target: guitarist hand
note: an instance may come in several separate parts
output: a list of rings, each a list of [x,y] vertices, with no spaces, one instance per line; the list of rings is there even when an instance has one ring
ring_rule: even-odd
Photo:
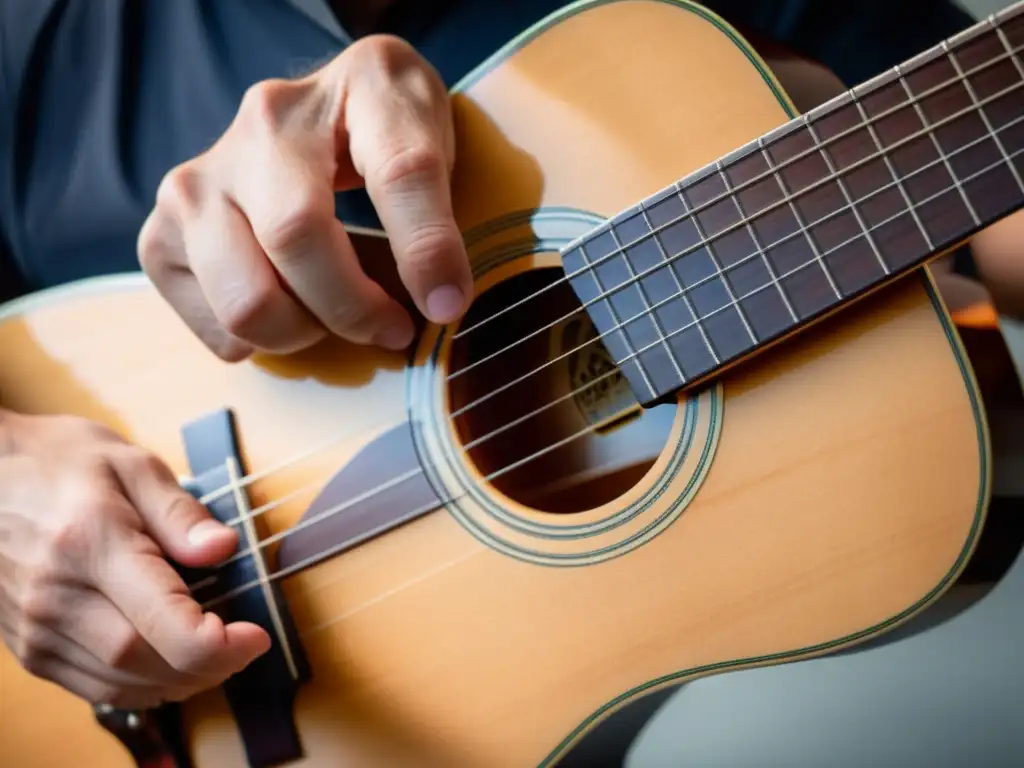
[[[415,328],[406,310],[361,270],[349,238],[335,214],[335,192],[365,186],[390,239],[400,275],[420,311],[432,322],[451,322],[464,312],[472,287],[468,258],[452,213],[449,179],[454,160],[454,137],[448,92],[436,72],[410,45],[396,38],[379,35],[361,39],[317,72],[303,79],[264,81],[249,89],[232,124],[209,151],[171,170],[158,188],[156,205],[141,230],[138,247],[141,265],[162,295],[209,348],[224,360],[241,360],[256,350],[286,354],[307,347],[330,333],[361,343],[401,350],[411,342]]]
[[[217,685],[270,648],[270,639],[260,627],[242,622],[225,626],[215,614],[203,612],[162,553],[187,566],[212,565],[232,554],[237,540],[234,530],[212,519],[201,505],[180,488],[168,469],[148,452],[128,444],[101,426],[74,417],[22,416],[0,410],[0,627],[7,645],[29,672],[66,688],[90,702],[140,709],[165,701],[180,700]]]

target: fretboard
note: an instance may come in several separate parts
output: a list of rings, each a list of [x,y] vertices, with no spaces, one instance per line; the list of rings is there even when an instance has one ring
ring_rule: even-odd
[[[563,265],[573,288],[641,404],[652,405],[709,378],[722,369],[919,266],[1024,205],[1024,7],[1019,4],[767,134],[619,214],[563,249]]]

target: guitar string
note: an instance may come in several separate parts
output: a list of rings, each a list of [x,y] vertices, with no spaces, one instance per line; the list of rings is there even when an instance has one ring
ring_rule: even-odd
[[[732,263],[723,270],[714,272],[702,278],[654,303],[648,303],[642,311],[611,326],[607,330],[512,380],[499,385],[493,390],[452,412],[451,418],[460,416],[491,398],[542,371],[549,366],[622,329],[638,319],[650,316],[660,307],[690,294],[703,285],[726,277],[726,273],[764,256],[772,249],[792,239],[806,236],[811,228],[838,215],[856,210],[855,206],[876,196],[935,166],[940,165],[959,154],[1024,121],[1023,115],[1004,124],[991,135],[985,135],[949,153],[944,154],[917,169],[894,180],[812,222]],[[775,278],[733,301],[727,301],[721,307],[704,314],[696,315],[693,321],[667,334],[658,334],[657,340],[617,361],[619,366],[647,350],[660,345],[668,339],[731,307],[738,307],[743,300],[763,290],[779,285],[781,281],[806,267],[819,262],[815,258]],[[873,226],[862,229],[855,235],[836,246],[821,253],[822,258],[876,230],[881,226],[909,213],[911,209],[904,209]],[[655,269],[665,268],[673,262],[674,258],[658,263]],[[997,166],[1005,164],[1005,160],[1001,160],[987,167],[981,172],[986,172]],[[933,195],[916,202],[917,207],[933,200]],[[552,327],[572,316],[575,312],[553,322]],[[789,202],[795,197],[784,197],[781,202]],[[940,194],[956,189],[956,184]]]
[[[254,554],[271,545],[390,489],[424,472],[423,467],[416,467],[335,506],[301,521],[294,526],[271,536],[239,552],[213,569],[215,573],[243,557]],[[633,411],[636,407],[620,411],[596,423],[578,431],[484,476],[478,481],[469,484],[465,490],[443,501],[439,499],[405,513],[396,520],[400,523],[461,498],[472,490],[571,442],[617,420]],[[380,529],[364,533],[360,539],[347,541],[302,560],[269,576],[268,581],[275,581],[309,566],[392,527],[396,521],[392,520]],[[263,583],[260,579],[239,586],[204,604],[204,609],[218,604]],[[963,179],[969,181],[1024,153],[1023,148]],[[519,424],[552,406],[548,403],[516,419]],[[209,586],[216,580],[214,574],[190,586],[192,591]],[[460,448],[463,451],[498,432],[510,428],[510,423]],[[955,185],[941,189],[921,202],[927,202],[957,189]],[[563,400],[597,384],[596,379],[559,399]],[[817,262],[816,258],[791,270],[786,276]],[[736,300],[741,301],[756,292],[771,287],[769,283]],[[869,231],[882,227],[889,221],[904,214],[900,213],[876,225]],[[838,245],[837,249],[867,234],[863,233]],[[661,344],[660,339],[651,345]],[[632,355],[642,354],[642,349]]]
[[[976,33],[970,38],[957,42],[957,46],[972,42],[981,35],[982,26],[986,24],[999,35],[1006,52],[973,69],[959,72],[957,76],[911,97],[908,101],[901,103],[874,116],[866,123],[850,128],[822,142],[816,142],[815,146],[790,158],[772,172],[756,176],[690,210],[683,217],[664,223],[662,229],[729,199],[732,195],[769,178],[776,172],[865,127],[906,107],[911,106],[936,93],[959,82],[967,82],[968,77],[1013,57],[1024,49],[1007,44],[996,18],[998,14],[992,14],[986,20],[961,34]],[[790,136],[788,129],[800,122],[807,124],[811,116],[829,117],[828,111],[846,97],[850,97],[850,104],[857,103],[856,91],[870,89],[895,71],[898,80],[913,74],[944,57],[937,55],[941,48],[946,59],[952,61],[957,51],[948,47],[936,46],[923,54],[923,60],[916,62],[908,71],[905,64],[896,66],[816,107],[801,117],[795,118],[761,137],[736,150],[738,160],[747,157],[745,151],[753,152],[755,144],[761,149]],[[496,318],[522,305],[558,285],[591,270],[605,260],[613,257],[659,231],[655,229],[634,241],[569,274],[466,328],[460,329],[452,338],[457,340]],[[713,164],[708,164],[662,190],[663,192],[672,187],[678,188],[684,183],[701,180],[702,174],[710,174],[715,168]],[[572,242],[565,250],[598,233],[610,223],[606,221]],[[764,145],[763,138],[776,132],[781,133]],[[1015,11],[1024,11],[1023,6]]]
[[[803,158],[820,153],[823,148],[847,135],[872,125],[887,116],[914,104],[930,95],[954,84],[967,81],[967,77],[996,64],[1007,58],[1011,58],[1018,52],[1024,50],[1024,46],[1014,48],[1007,45],[1007,52],[983,64],[946,81],[870,118],[822,142],[818,142],[811,148],[794,156],[781,164],[777,164],[769,173],[755,177],[748,181],[731,188],[731,194],[735,194],[750,185],[772,177],[780,171]],[[784,203],[788,203],[818,186],[835,180],[840,175],[833,173],[813,185],[793,195],[786,196],[776,204],[738,221],[732,227],[717,233],[713,237],[699,240],[690,249],[676,255],[665,264],[659,263],[654,269],[661,268],[675,260],[695,250],[713,243],[717,239],[729,233],[740,226],[752,222],[756,217],[775,209]],[[654,229],[646,235],[591,263],[590,268],[596,266],[606,259],[619,255],[627,249],[650,236],[655,236],[664,229],[686,219],[692,218],[707,208],[717,203],[730,198],[730,192],[717,198],[713,198],[704,205],[693,208],[681,217],[667,222],[661,227]],[[560,319],[537,331],[533,335],[548,329],[559,323],[576,315],[592,303],[605,297],[640,280],[652,270],[646,270],[625,283],[597,296],[588,303],[585,303]],[[565,282],[565,277],[560,279],[520,301],[501,310],[502,313],[543,292],[554,286]],[[243,479],[243,487],[258,479],[262,479],[278,470],[274,468],[262,472],[257,476],[248,476]],[[230,492],[227,487],[214,490],[203,499],[204,503],[214,500]],[[961,112],[980,111],[981,106],[988,101],[1000,97],[1017,86],[1013,86],[1005,91],[995,94],[976,106]],[[531,337],[527,336],[492,354],[491,358],[516,346]],[[808,225],[807,228],[818,224],[846,210],[844,207]],[[905,141],[916,138],[942,125],[945,121],[932,125],[930,130],[926,125],[924,131],[909,137]],[[290,460],[281,465],[281,470],[305,459],[309,453],[305,453],[293,461]],[[467,371],[469,366],[449,374],[448,378],[452,379]],[[879,153],[863,159],[861,163],[877,159],[885,153]],[[470,367],[474,367],[487,361],[486,359],[475,361]],[[862,202],[870,198],[874,193],[863,198],[859,198],[856,202]],[[624,322],[631,322],[642,315],[637,315]],[[902,144],[896,144],[889,148],[886,152],[896,148]],[[808,116],[813,114],[815,109],[804,116],[804,123]],[[857,165],[842,170],[843,174],[849,171]],[[453,337],[453,341],[461,336],[457,332]],[[841,94],[834,100],[843,98],[846,94]],[[950,119],[955,119],[962,115],[958,113]],[[787,125],[794,124],[800,119],[796,119]],[[690,287],[695,288],[703,283],[699,283]],[[328,445],[333,444],[337,440],[331,440]],[[793,235],[797,236],[804,233],[798,232]],[[929,59],[925,64],[932,63]],[[885,77],[885,73],[878,77]],[[827,103],[822,107],[828,107]],[[905,72],[902,76],[909,74]],[[847,93],[852,94],[853,90]],[[870,81],[864,85],[869,85]],[[739,265],[730,265],[734,267]]]
[[[214,571],[222,569],[241,559],[261,550],[302,530],[332,517],[357,503],[370,499],[422,473],[422,468],[414,468],[398,475],[342,503],[302,520],[290,528],[262,539],[256,546],[241,550],[214,567]],[[575,397],[618,373],[617,369],[612,369],[592,380],[562,395],[457,448],[461,453],[465,453],[498,435],[535,417],[558,404]],[[284,497],[252,510],[246,517],[252,519],[281,506],[305,492],[319,489],[320,483],[312,482],[292,491]],[[624,417],[640,408],[638,403],[631,408],[626,408],[600,420],[596,425],[569,436],[567,443]],[[555,445],[522,459],[525,463],[561,446]],[[209,576],[189,586],[193,590],[208,586],[213,576]],[[510,471],[516,467],[503,468],[502,472]],[[485,479],[496,479],[497,475]]]
[[[659,346],[674,336],[721,312],[737,306],[755,294],[773,287],[780,281],[816,263],[819,259],[815,258],[798,265],[792,269],[778,276],[774,280],[759,286],[714,310],[686,325],[680,327],[636,350],[619,362],[620,365],[643,354],[646,350]],[[617,373],[618,369],[613,369],[565,394],[474,439],[461,447],[462,452],[467,452],[489,440],[563,402],[579,395]],[[855,241],[863,238],[872,232],[876,231],[890,222],[906,214],[905,210],[881,221],[822,253],[823,258]],[[271,502],[252,511],[253,516],[267,512],[285,503],[295,496],[317,485],[312,483],[291,492],[286,496],[275,502]],[[1006,160],[1000,160],[982,169],[966,179],[968,181],[993,169],[1004,164],[1008,160],[1021,154],[1024,150],[1019,150],[1008,154]],[[545,363],[544,367],[554,363],[561,359],[582,349],[601,337],[595,337],[579,345],[573,349]],[[945,194],[956,186],[936,192],[920,201],[922,205]],[[914,172],[918,173],[934,165],[944,162],[944,159],[940,158]],[[1024,120],[1024,116],[1004,125],[1000,130],[1004,130]],[[453,418],[469,408],[463,407],[453,413],[449,418]],[[630,410],[626,410],[615,415],[611,418],[620,418],[628,414]],[[744,261],[758,258],[759,253],[745,257]],[[981,139],[963,147],[959,151],[965,151]],[[686,291],[674,293],[666,301],[681,295]],[[271,543],[281,537],[280,532],[267,543]],[[897,182],[893,182],[878,191],[892,186]],[[248,553],[243,551],[233,559]],[[955,152],[945,158],[955,156]],[[731,266],[736,266],[743,262],[738,262]],[[519,383],[515,381],[508,385]],[[498,390],[491,394],[498,394]],[[771,248],[778,243],[773,243]],[[860,202],[860,198],[854,202]],[[399,481],[406,478],[398,478]]]
[[[518,461],[507,467],[501,469],[496,472],[491,474],[484,478],[484,480],[492,479],[497,476],[506,472],[510,471],[523,464],[534,459],[534,458],[558,447],[576,438],[581,435],[591,431],[599,425],[595,425],[575,435],[572,435],[556,444],[536,453]],[[1005,159],[991,165],[971,176],[969,179],[982,174],[988,172],[991,168],[1000,166],[1009,161],[1011,156],[1007,156]],[[288,574],[286,571],[290,572],[292,569],[297,568],[305,567],[307,565],[304,563],[298,563],[290,569],[273,574],[270,580],[273,580],[278,578],[282,578]],[[414,474],[418,473],[414,470],[413,472],[408,474],[404,476],[399,476],[399,479],[394,479],[385,485],[390,488],[394,483],[406,478]],[[932,196],[932,198],[940,196],[956,188],[955,186],[948,189],[946,189]],[[234,591],[227,596],[223,596],[217,600],[229,599],[229,595],[237,594]],[[436,502],[432,502],[429,508],[436,508],[437,504]],[[319,553],[316,557],[321,558],[319,557],[330,556],[323,553]],[[1021,152],[1013,152],[1012,157],[1017,156]],[[260,582],[258,580],[252,585],[259,586]],[[897,217],[907,212],[904,211],[896,215]],[[757,290],[762,290],[763,288],[770,287],[770,283],[768,286],[764,286]],[[1010,90],[1014,90],[1016,86],[1014,88],[1006,89],[1003,93]],[[238,589],[244,590],[246,585],[244,585]],[[999,130],[1003,130],[1009,126],[1004,126]],[[524,418],[529,418],[531,414],[527,414]],[[877,226],[881,226],[887,222],[883,222]],[[355,501],[362,500],[362,496],[357,500]],[[890,217],[887,221],[896,217]],[[846,244],[842,244],[837,247],[841,247]],[[373,492],[367,492],[371,495],[373,495]],[[266,544],[272,543],[273,542],[267,541]],[[988,137],[982,137],[982,141],[983,140]],[[928,200],[922,202],[918,204],[922,204]],[[858,238],[852,238],[855,239],[859,239],[860,235],[859,234]],[[286,530],[284,533],[285,534],[289,533]],[[257,547],[257,549],[261,549],[263,547]],[[415,514],[413,513],[406,513],[409,514]],[[639,355],[639,352],[635,353]],[[342,505],[343,507],[348,505]],[[997,94],[998,96],[1002,94]],[[924,132],[928,132],[927,130]],[[308,521],[311,523],[312,521]]]
[[[624,320],[589,340],[509,382],[500,385],[494,390],[478,397],[451,414],[451,418],[458,417],[473,408],[552,365],[613,333],[621,330],[630,323],[642,317],[648,316],[659,307],[688,294],[707,283],[724,277],[724,273],[716,272],[693,283],[683,290],[670,295],[633,316]],[[662,269],[695,250],[710,245],[732,230],[756,220],[759,216],[791,202],[815,186],[835,180],[840,175],[833,173],[820,182],[794,195],[784,195],[780,200],[750,216],[741,219],[729,228],[709,238],[700,240],[692,247],[640,273],[608,292],[609,294],[635,283],[649,273],[658,269]],[[946,120],[911,134],[885,151],[872,154],[843,170],[843,174],[862,164],[877,160],[893,149],[930,133],[942,125],[972,112],[980,112],[985,103],[1000,98],[1024,85],[1022,81],[950,116]],[[767,245],[730,265],[724,272],[732,270],[752,260],[759,259],[765,252],[791,239],[804,236],[811,228],[852,209],[853,205],[847,204]],[[935,160],[851,202],[855,204],[862,203],[912,177],[980,143],[990,139],[989,135],[985,134],[973,141],[949,153],[944,153]],[[248,475],[241,481],[243,487],[282,471],[346,439],[335,437],[320,446],[260,472]],[[474,366],[497,355],[577,314],[584,307],[580,307],[555,321],[522,337],[517,341],[472,364]],[[696,319],[691,323],[668,334],[667,339],[740,302],[740,298]],[[207,504],[233,491],[231,486],[223,486],[200,497],[200,503]],[[642,352],[663,342],[660,337],[656,342],[617,362],[621,365]],[[999,133],[1019,123],[1023,118],[1016,118],[1000,127],[995,133]],[[797,270],[792,270],[762,287],[768,289]],[[858,130],[871,124],[876,118],[860,123]],[[884,222],[885,223],[908,212],[902,211]],[[797,269],[803,268],[814,262],[808,262]],[[235,519],[227,524],[235,524],[239,521]],[[919,201],[917,205],[923,205],[925,201]],[[850,239],[859,239],[860,234]],[[847,245],[849,240],[839,246]],[[908,102],[900,108],[908,106]]]
[[[647,350],[663,343],[668,339],[696,325],[701,321],[740,303],[756,293],[773,287],[777,282],[816,262],[816,259],[800,265],[770,282],[755,289],[740,297],[734,302],[727,303],[687,325],[683,326],[637,350],[619,362],[620,365],[640,355]],[[595,380],[532,411],[472,441],[463,447],[463,451],[468,451],[488,440],[556,405],[561,402],[577,395],[614,374],[617,371],[610,371]],[[259,516],[281,506],[311,488],[315,484],[310,484],[293,490],[281,498],[270,502],[252,511],[254,516]],[[837,250],[881,227],[898,217],[904,215],[906,210],[882,221],[863,233],[859,233],[821,255],[826,256],[833,251]],[[989,166],[976,173],[972,177],[985,173],[1009,160],[1008,156],[1005,161],[1000,161]],[[952,187],[932,195],[918,204],[923,204],[950,191]],[[576,349],[562,355],[563,357],[592,343],[601,337],[596,337],[580,345]],[[1004,130],[1024,118],[1020,118],[1001,127],[1000,130]],[[238,519],[228,521],[229,526],[237,523]],[[403,478],[399,477],[390,482],[400,482]],[[244,551],[237,555],[234,559],[248,553]],[[747,258],[756,258],[760,254],[756,253]],[[967,150],[971,145],[966,146],[957,151]],[[924,166],[914,173],[924,170],[929,166]],[[1011,156],[1016,157],[1020,152],[1013,152]],[[943,161],[938,160],[928,165],[933,165]],[[983,137],[972,144],[989,138]],[[544,368],[554,361],[550,361],[543,366]],[[617,415],[617,417],[624,415],[627,411]],[[265,476],[271,472],[260,473]],[[670,296],[666,301],[674,298]]]
[[[741,216],[737,221],[706,238],[699,238],[694,243],[665,261],[661,261],[611,288],[603,291],[545,327],[535,331],[450,374],[448,380],[454,379],[514,348],[536,335],[570,318],[612,295],[641,281],[647,276],[683,257],[715,243],[723,237],[754,223],[761,216],[788,205],[798,198],[820,187],[833,182],[868,163],[884,158],[891,152],[972,112],[980,112],[985,105],[1024,85],[1023,81],[990,96],[888,146],[882,151],[867,156],[845,167],[838,173],[832,172],[794,194],[786,196],[748,216]],[[675,224],[688,220],[695,220],[700,208],[691,208],[681,216],[657,227],[651,228],[649,232],[599,258],[590,261],[584,271],[589,271],[609,259],[625,255],[626,251],[664,231]],[[804,230],[828,220],[846,211],[847,205],[807,225]],[[879,117],[860,122],[851,131],[857,131],[875,125]],[[763,177],[754,177],[761,180],[776,176],[786,165],[779,165]],[[810,151],[817,154],[827,145],[827,141],[816,144]],[[855,201],[862,202],[878,194],[879,189]],[[681,197],[684,190],[677,182],[676,195]],[[902,103],[898,109],[908,108],[913,102]],[[564,278],[558,278],[552,285],[564,284]],[[991,138],[986,134],[973,143]],[[742,189],[741,184],[731,188],[733,192]],[[649,314],[645,311],[627,321]],[[947,157],[967,147],[962,147],[952,153],[946,153]],[[717,200],[729,200],[727,195]],[[716,274],[704,280],[720,276]],[[804,234],[798,231],[793,236]]]
[[[373,537],[378,533],[404,523],[421,514],[449,504],[462,498],[471,491],[538,458],[566,445],[614,421],[614,416],[592,424],[484,476],[478,481],[469,484],[462,492],[443,499],[436,499],[390,520],[381,528],[366,532],[357,539],[347,540],[324,551],[303,559],[292,565],[274,572],[264,579],[257,579],[238,586],[202,604],[202,608],[206,610],[249,590],[278,580],[305,568],[342,550]],[[232,557],[232,562],[247,554],[255,554],[276,541],[298,533],[301,529],[334,516],[354,505],[380,494],[402,482],[424,473],[421,465],[331,508],[320,515],[303,521],[298,525],[267,538],[248,550]],[[229,561],[216,567],[215,572],[223,569]],[[211,576],[198,583],[205,586]],[[199,587],[189,587],[191,592]]]

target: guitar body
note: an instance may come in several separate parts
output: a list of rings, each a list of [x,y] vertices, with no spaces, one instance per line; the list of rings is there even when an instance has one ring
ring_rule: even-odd
[[[335,496],[355,515],[387,473],[382,458],[413,456],[431,489],[454,500],[279,581],[312,673],[294,703],[306,766],[517,766],[557,764],[581,736],[635,696],[697,676],[828,652],[876,636],[927,607],[954,581],[974,549],[988,501],[988,437],[971,370],[946,312],[925,272],[918,271],[726,373],[718,382],[607,429],[594,426],[626,401],[629,390],[615,377],[586,395],[570,395],[607,361],[596,352],[569,352],[587,328],[566,323],[522,346],[503,366],[480,366],[450,380],[454,360],[484,359],[533,324],[572,308],[566,289],[527,317],[508,314],[453,341],[457,328],[426,327],[411,356],[332,342],[291,358],[223,364],[204,350],[141,277],[114,277],[55,290],[0,307],[0,403],[25,413],[76,413],[102,422],[159,454],[179,475],[188,476],[181,426],[221,407],[233,410],[253,509],[285,501],[258,516],[271,570],[301,559],[318,542],[280,534],[298,523],[333,477]],[[790,103],[756,54],[717,19],[685,1],[623,0],[577,4],[502,50],[455,90],[458,159],[454,179],[455,204],[478,275],[478,303],[463,329],[559,275],[558,249],[602,219],[792,117]],[[0,738],[6,763],[23,768],[76,763],[126,768],[132,759],[80,700],[24,672],[7,652],[0,653]],[[220,690],[184,703],[186,741],[196,768],[245,765],[242,743]],[[452,420],[450,413],[557,354],[563,358],[514,395],[495,397]],[[560,406],[469,451],[465,445],[556,397]],[[565,438],[566,446],[489,482],[495,470]],[[424,485],[389,496],[391,506],[420,504]]]

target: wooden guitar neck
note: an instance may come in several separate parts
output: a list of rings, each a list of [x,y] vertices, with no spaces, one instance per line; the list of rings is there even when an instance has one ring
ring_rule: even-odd
[[[562,261],[570,281],[642,405],[656,405],[705,382],[714,375],[940,255],[1024,205],[1024,71],[1019,54],[1024,45],[1024,6],[1017,5],[760,137],[625,210],[564,248]]]

